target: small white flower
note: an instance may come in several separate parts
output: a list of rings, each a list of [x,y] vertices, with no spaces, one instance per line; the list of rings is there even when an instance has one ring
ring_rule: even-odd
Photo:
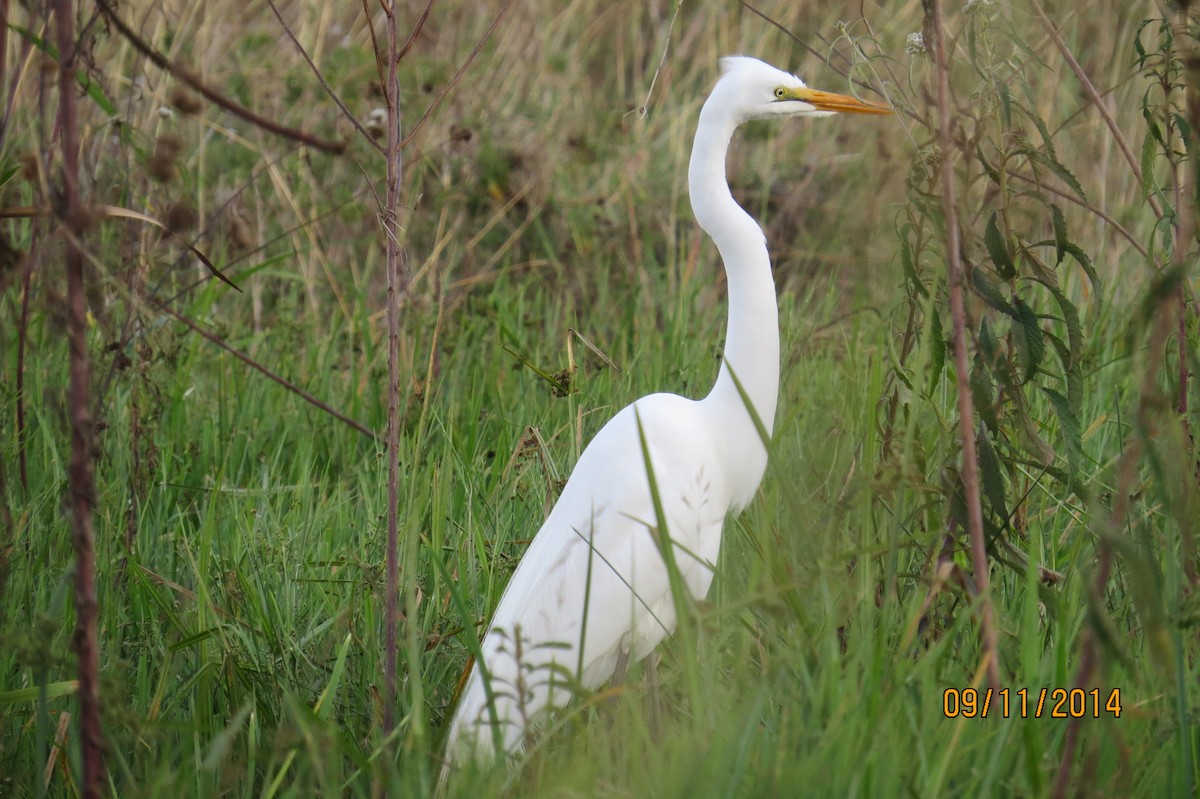
[[[905,51],[908,55],[913,56],[922,55],[926,53],[926,46],[922,32],[914,32],[907,35],[905,46]]]
[[[979,10],[988,8],[993,5],[993,0],[967,0],[967,1],[964,7],[964,13],[971,14]]]
[[[163,106],[158,109],[158,114],[161,118],[168,119],[173,118],[174,114],[173,110],[169,107]]]

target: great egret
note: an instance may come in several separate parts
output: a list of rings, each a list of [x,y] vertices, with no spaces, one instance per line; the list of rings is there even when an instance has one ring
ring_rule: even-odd
[[[767,451],[742,395],[749,401],[770,436],[779,386],[779,338],[775,288],[764,234],[756,222],[733,200],[725,175],[725,152],[738,125],[755,118],[824,116],[837,112],[887,114],[891,109],[840,95],[809,89],[799,78],[747,56],[721,59],[721,76],[701,110],[689,167],[689,196],[696,219],[718,246],[727,274],[729,314],[723,361],[713,390],[701,401],[662,392],[643,397],[613,416],[584,450],[561,495],[512,576],[481,644],[481,658],[468,677],[448,733],[448,758],[494,757],[497,742],[507,754],[518,749],[528,728],[547,708],[560,707],[578,685],[595,689],[628,664],[644,658],[677,624],[671,577],[659,545],[660,520],[666,524],[679,577],[693,597],[704,598],[711,582],[726,515],[739,513],[756,492],[767,464]],[[662,520],[656,513],[645,462],[648,454],[661,502]]]

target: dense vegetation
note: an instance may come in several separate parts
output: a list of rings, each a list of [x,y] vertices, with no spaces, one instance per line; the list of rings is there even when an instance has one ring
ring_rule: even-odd
[[[1200,124],[1197,35],[1184,3],[1074,3],[974,0],[945,7],[952,99],[940,110],[923,3],[645,3],[632,0],[514,3],[487,37],[501,3],[436,2],[399,66],[404,119],[402,245],[400,564],[403,598],[395,731],[385,733],[386,329],[382,159],[330,96],[376,134],[382,93],[371,43],[383,30],[375,5],[294,2],[271,5],[125,0],[116,12],[150,47],[260,117],[348,147],[339,155],[296,144],[211,104],[82,3],[77,78],[89,360],[92,366],[100,681],[108,779],[113,796],[429,795],[439,768],[439,736],[469,653],[467,629],[482,624],[588,437],[619,407],[652,390],[702,395],[714,379],[724,323],[720,260],[691,218],[685,188],[690,133],[721,54],[743,52],[795,70],[815,86],[893,103],[894,120],[832,119],[745,128],[729,160],[734,193],[765,226],[779,283],[785,372],[771,464],[759,496],[727,529],[718,575],[685,640],[665,643],[660,664],[565,711],[514,765],[458,775],[451,794],[651,796],[1195,795],[1200,744],[1196,522],[1200,518],[1199,375],[1193,130]],[[76,795],[80,786],[71,527],[67,485],[71,420],[63,263],[70,224],[63,213],[55,19],[40,3],[8,4],[0,65],[0,375],[0,795]],[[950,165],[965,274],[969,379],[991,587],[981,597],[970,553],[946,253],[944,166]],[[984,604],[994,606],[1000,682],[991,693],[980,633]],[[366,434],[249,366],[250,360],[363,426]],[[955,121],[949,150],[936,141],[941,112]],[[215,279],[196,251],[242,290]],[[411,29],[426,5],[400,14]]]

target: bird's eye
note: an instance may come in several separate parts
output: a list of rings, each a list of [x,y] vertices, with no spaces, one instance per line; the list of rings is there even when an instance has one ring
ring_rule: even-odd
[[[774,96],[778,99],[783,99],[786,93],[784,87],[777,87],[774,91]]]

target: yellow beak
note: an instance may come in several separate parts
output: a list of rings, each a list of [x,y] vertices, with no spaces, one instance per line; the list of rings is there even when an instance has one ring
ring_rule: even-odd
[[[845,113],[876,114],[892,114],[893,110],[885,105],[859,100],[849,96],[807,88],[791,90],[788,93],[789,98],[807,103],[822,111]]]

